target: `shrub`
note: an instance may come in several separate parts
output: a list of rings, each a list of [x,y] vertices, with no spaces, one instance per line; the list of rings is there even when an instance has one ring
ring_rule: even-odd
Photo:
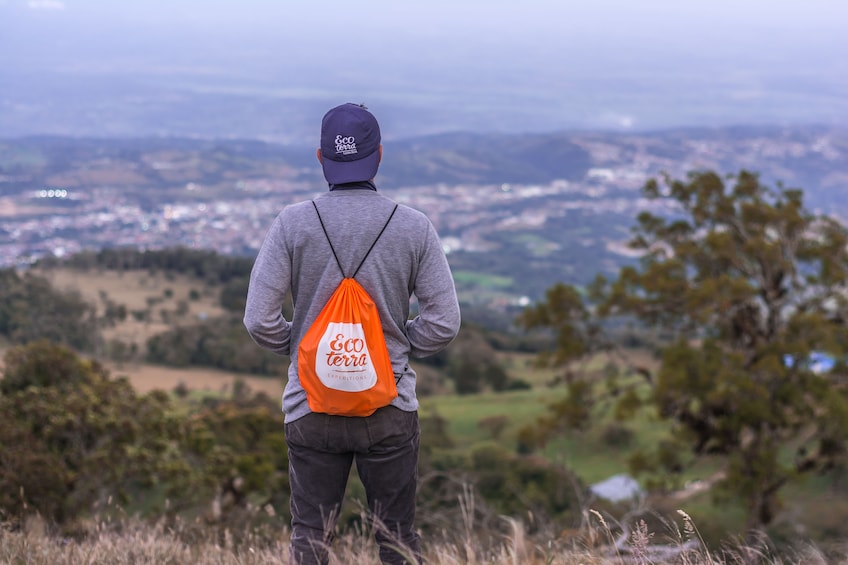
[[[601,439],[604,444],[610,447],[619,448],[626,448],[631,446],[633,442],[635,434],[630,428],[619,423],[614,422],[605,426],[601,433]]]
[[[0,492],[7,493],[2,505],[18,510],[28,506],[52,521],[63,522],[87,511],[95,501],[112,496],[125,501],[132,489],[184,474],[186,468],[172,444],[179,436],[179,424],[172,418],[167,394],[157,392],[139,397],[125,379],[113,379],[99,363],[82,359],[66,348],[45,342],[38,342],[31,345],[10,349],[5,356],[5,368],[0,399],[0,413],[7,419],[2,424]]]

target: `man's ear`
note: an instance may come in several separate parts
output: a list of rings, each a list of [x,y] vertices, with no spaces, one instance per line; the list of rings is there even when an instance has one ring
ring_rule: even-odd
[[[322,157],[322,153],[320,148],[319,147],[316,151],[316,155],[319,162],[319,163],[323,164]]]

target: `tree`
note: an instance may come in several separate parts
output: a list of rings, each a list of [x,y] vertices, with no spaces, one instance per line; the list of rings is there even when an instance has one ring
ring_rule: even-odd
[[[690,462],[709,454],[724,462],[724,477],[719,491],[745,503],[751,529],[769,524],[779,509],[781,489],[801,473],[827,470],[845,461],[848,432],[848,368],[844,362],[848,340],[848,230],[836,220],[804,209],[802,191],[763,186],[756,174],[744,171],[724,179],[712,172],[691,172],[685,181],[665,177],[649,181],[642,191],[649,200],[672,203],[674,211],[668,218],[644,211],[638,217],[631,246],[643,252],[639,265],[623,267],[615,281],[596,280],[592,295],[598,316],[632,316],[644,325],[675,336],[662,350],[660,369],[648,382],[651,389],[650,400],[660,416],[672,424],[676,446],[662,445],[653,456],[639,455],[640,464],[675,474],[688,464],[682,454],[691,453]],[[564,337],[580,320],[567,315],[537,325],[552,327]],[[819,353],[838,361],[824,371],[809,361]],[[558,309],[550,300],[543,307]]]
[[[61,523],[88,511],[93,503],[115,497],[123,503],[136,491],[173,478],[187,476],[189,469],[179,450],[182,428],[166,394],[160,391],[138,396],[126,379],[113,379],[98,362],[82,359],[65,347],[41,341],[10,349],[5,356],[0,393],[0,510],[19,515],[27,508],[36,510],[46,518]]]
[[[495,391],[504,391],[509,383],[509,377],[506,371],[499,362],[494,348],[488,343],[482,331],[478,328],[471,326],[464,326],[455,340],[447,349],[447,359],[446,374],[454,382],[455,390],[458,394],[469,394],[481,392],[484,388],[489,387]]]
[[[96,310],[92,305],[86,302],[78,292],[64,292],[55,290],[46,279],[29,272],[19,275],[14,269],[0,269],[0,335],[15,344],[23,344],[42,339],[65,344],[76,349],[90,351],[94,349],[99,339]]]
[[[288,365],[288,359],[257,348],[245,331],[240,317],[228,315],[193,324],[178,326],[149,338],[147,342],[147,359],[151,362],[180,367],[191,366],[208,366],[228,370],[254,374],[277,375],[284,374]]]
[[[558,283],[546,291],[545,300],[526,309],[518,320],[524,328],[547,328],[553,331],[550,350],[541,350],[538,361],[540,366],[564,367],[564,373],[558,381],[564,382],[567,394],[549,405],[549,413],[538,419],[535,426],[525,427],[520,433],[519,441],[522,451],[545,443],[550,436],[571,431],[584,431],[590,424],[593,409],[596,403],[595,390],[585,366],[581,367],[582,362],[593,353],[607,348],[601,329],[580,292],[572,286]]]
[[[216,498],[218,515],[212,516],[216,521],[231,525],[248,520],[247,511],[252,503],[263,507],[272,506],[275,513],[288,519],[289,486],[288,473],[288,455],[285,442],[284,417],[277,402],[262,394],[251,395],[244,382],[237,381],[231,399],[208,399],[200,410],[192,414],[187,423],[187,431],[184,449],[196,463],[196,469],[184,485],[201,498],[208,496]],[[186,504],[197,503],[190,497],[183,497]]]

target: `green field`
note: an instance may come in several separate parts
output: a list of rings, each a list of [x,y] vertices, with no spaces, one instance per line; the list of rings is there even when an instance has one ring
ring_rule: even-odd
[[[532,425],[548,412],[548,406],[565,396],[564,387],[550,384],[557,371],[534,368],[528,355],[510,354],[501,359],[512,375],[533,384],[532,390],[427,397],[421,400],[421,417],[437,415],[447,421],[449,435],[458,454],[467,454],[477,445],[494,440],[513,452],[517,446],[517,434],[522,427]],[[638,450],[650,450],[672,433],[668,422],[659,419],[652,410],[645,408],[626,421],[616,423],[609,403],[596,406],[590,425],[584,431],[564,431],[552,438],[539,452],[549,460],[572,470],[586,486],[629,471],[629,457]],[[838,537],[845,534],[843,525],[848,518],[848,503],[834,496],[843,480],[838,470],[825,476],[810,477],[785,489],[783,498],[784,508],[770,529],[770,534],[787,541],[802,531],[818,536]],[[745,521],[744,508],[732,500],[722,499],[720,491],[710,490],[683,495],[692,484],[711,478],[721,467],[721,461],[705,457],[683,472],[674,485],[681,496],[666,496],[656,492],[651,498],[657,512],[667,516],[683,510],[695,520],[705,537],[712,540],[726,538],[728,531],[743,531]],[[625,427],[632,432],[632,441],[625,446],[611,445],[604,433],[613,425]],[[496,438],[484,422],[500,418],[506,423]],[[597,358],[586,364],[587,370],[596,371],[606,363],[607,359]],[[629,352],[644,362],[646,352]],[[606,506],[601,501],[593,501],[593,505]],[[626,512],[626,506],[616,511]]]
[[[455,282],[458,286],[465,285],[470,285],[490,289],[498,289],[509,288],[515,281],[510,277],[491,275],[483,273],[467,271],[457,271],[453,273]]]

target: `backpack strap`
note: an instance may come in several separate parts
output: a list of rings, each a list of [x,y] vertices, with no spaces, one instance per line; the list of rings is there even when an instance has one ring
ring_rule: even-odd
[[[317,215],[323,231],[330,247],[337,264],[344,278],[354,278],[361,268],[369,255],[387,227],[398,207],[398,204],[395,205],[389,217],[386,221],[383,227],[368,250],[351,277],[346,276],[342,267],[339,259],[330,239],[322,218],[318,210],[316,202],[313,199],[312,203]]]

